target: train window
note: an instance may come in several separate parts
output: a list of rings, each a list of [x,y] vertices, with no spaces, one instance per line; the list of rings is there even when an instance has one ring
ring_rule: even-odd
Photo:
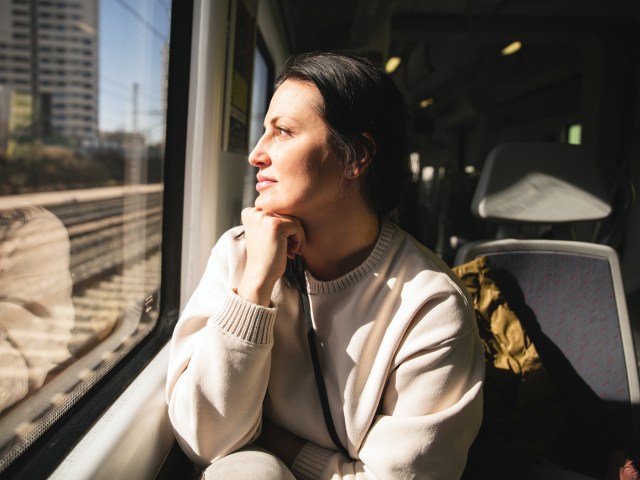
[[[0,0],[0,71],[4,72],[0,90],[0,347],[0,473],[153,330],[158,318],[161,260],[165,126],[171,0],[25,2],[23,11],[9,8],[19,2]],[[28,59],[27,76],[22,62],[15,60],[18,53]],[[44,25],[58,32],[45,41]],[[31,24],[15,21],[27,13]],[[60,65],[54,72],[46,66],[51,63]],[[74,10],[73,21],[63,12]],[[73,46],[83,44],[81,52]]]

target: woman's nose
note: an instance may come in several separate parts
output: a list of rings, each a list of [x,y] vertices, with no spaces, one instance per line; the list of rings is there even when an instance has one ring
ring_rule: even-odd
[[[252,166],[257,167],[267,165],[271,163],[268,155],[264,146],[264,136],[262,136],[249,155],[248,160]]]

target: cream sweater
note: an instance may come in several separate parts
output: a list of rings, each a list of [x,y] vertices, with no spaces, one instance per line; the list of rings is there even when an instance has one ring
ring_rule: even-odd
[[[229,230],[215,246],[202,279],[179,320],[172,339],[167,388],[170,418],[181,446],[194,460],[206,465],[250,443],[259,436],[262,416],[308,441],[291,468],[296,476],[305,479],[458,479],[465,466],[467,451],[479,428],[482,415],[483,351],[475,324],[473,308],[464,290],[442,260],[392,223],[385,222],[372,253],[361,266],[337,280],[324,282],[307,275],[313,320],[334,423],[342,443],[349,449],[350,459],[337,452],[327,432],[316,387],[297,290],[279,281],[272,297],[273,308],[265,308],[248,302],[232,292],[239,283],[246,259],[241,227]]]

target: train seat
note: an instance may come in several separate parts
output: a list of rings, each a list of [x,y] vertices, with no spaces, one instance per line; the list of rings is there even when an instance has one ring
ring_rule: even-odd
[[[457,257],[460,263],[479,257],[485,257],[509,306],[516,314],[537,350],[555,391],[563,427],[558,429],[558,437],[565,439],[565,445],[554,453],[556,461],[580,468],[586,458],[606,454],[593,448],[616,450],[625,447],[638,447],[640,428],[638,406],[640,402],[640,391],[635,351],[625,301],[617,255],[611,247],[583,242],[536,239],[503,239],[463,246]],[[571,425],[571,432],[564,430]],[[621,431],[610,427],[619,426]]]
[[[526,467],[528,478],[576,478],[595,477],[596,462],[609,462],[613,451],[624,449],[631,457],[640,446],[640,387],[633,335],[628,316],[618,256],[613,247],[588,241],[572,241],[573,227],[581,222],[600,222],[612,212],[594,162],[581,150],[569,145],[545,144],[513,144],[500,146],[490,154],[480,177],[471,208],[476,216],[502,224],[497,239],[472,242],[462,245],[456,254],[454,270],[482,256],[510,310],[514,312],[537,351],[547,373],[553,393],[554,410],[559,416],[554,440],[531,456],[537,460]],[[553,231],[552,238],[542,238],[536,228],[547,224]],[[467,478],[484,478],[471,472]],[[481,431],[477,442],[485,441]],[[485,392],[485,400],[494,392]],[[576,180],[576,171],[583,173]]]

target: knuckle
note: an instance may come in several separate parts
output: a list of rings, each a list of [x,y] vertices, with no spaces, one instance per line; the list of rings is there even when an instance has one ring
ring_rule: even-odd
[[[250,216],[251,214],[251,210],[253,210],[249,207],[245,208],[241,211],[241,218],[244,220]]]

